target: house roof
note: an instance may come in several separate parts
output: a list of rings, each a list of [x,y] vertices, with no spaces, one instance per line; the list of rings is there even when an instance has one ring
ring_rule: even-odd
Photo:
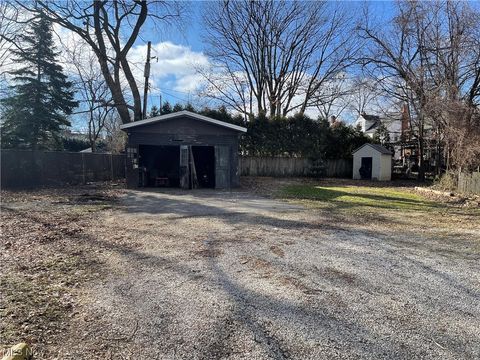
[[[378,121],[374,123],[369,127],[364,131],[367,132],[368,132],[377,128],[380,124],[380,120],[376,120]]]
[[[137,121],[126,124],[121,125],[120,129],[124,130],[140,126],[152,124],[180,117],[187,117],[196,120],[227,128],[237,131],[241,132],[245,132],[248,130],[246,128],[218,120],[188,111],[184,110],[185,111],[181,111],[169,114],[158,116],[151,118]]]
[[[365,120],[369,121],[373,121],[375,122],[380,120],[380,117],[376,115],[371,115],[364,113],[361,114],[361,115]]]
[[[352,152],[353,155],[361,149],[367,146],[371,147],[382,154],[391,155],[392,153],[392,151],[388,149],[383,146],[378,144],[374,144],[366,143]]]

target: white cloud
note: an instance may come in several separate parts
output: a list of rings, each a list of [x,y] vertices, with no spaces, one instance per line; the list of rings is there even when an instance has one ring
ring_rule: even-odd
[[[172,43],[167,41],[153,44],[151,54],[152,58],[151,63],[150,81],[153,86],[152,92],[157,93],[162,90],[162,85],[168,84],[169,88],[181,92],[194,92],[200,87],[203,80],[202,76],[195,71],[199,67],[204,67],[209,66],[209,59],[201,52],[194,51],[189,47]],[[143,84],[143,72],[147,51],[147,45],[140,45],[132,48],[129,54],[129,62],[133,64],[133,69],[135,73],[135,77]]]
[[[190,47],[166,41],[152,44],[151,54],[152,58],[150,75],[151,93],[159,93],[163,87],[168,87],[168,89],[187,93],[195,93],[204,81],[202,76],[196,72],[196,67],[208,67],[210,64],[208,57],[201,52],[193,51]],[[147,44],[133,46],[128,55],[130,66],[138,85],[139,89],[143,89],[144,83],[144,69],[147,51]],[[55,36],[56,45],[59,50],[64,46],[72,50],[77,46],[74,45],[83,42],[78,35],[55,24],[54,31],[59,37]],[[93,53],[89,46],[85,44],[76,51],[76,56],[81,58],[80,62],[90,63]],[[75,74],[76,70],[66,54],[62,54],[60,58],[66,72],[71,74]]]

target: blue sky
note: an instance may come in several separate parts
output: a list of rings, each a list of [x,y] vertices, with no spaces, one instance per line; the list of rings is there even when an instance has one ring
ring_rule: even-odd
[[[160,58],[162,54],[155,50],[155,44],[167,42],[187,48],[194,54],[200,54],[204,52],[205,48],[202,39],[202,33],[203,29],[202,20],[202,14],[204,2],[200,1],[194,1],[185,4],[188,10],[187,21],[183,21],[179,28],[171,28],[160,34],[156,31],[149,31],[153,28],[150,24],[145,27],[143,38],[140,42],[152,41],[153,47],[152,55]],[[193,100],[193,92],[183,91],[176,88],[177,81],[183,74],[172,73],[166,76],[157,76],[152,70],[153,79],[155,84],[152,84],[152,93],[149,97],[149,103],[159,105],[159,92],[161,92],[163,102],[168,101],[172,104],[177,103],[186,103]],[[153,59],[151,62],[156,63],[161,59]],[[151,37],[146,36],[148,33],[156,35]]]
[[[162,95],[162,101],[168,101],[172,104],[178,102],[182,103],[195,102],[194,92],[187,89],[192,86],[188,81],[188,75],[193,82],[196,78],[189,74],[182,69],[176,69],[173,66],[171,73],[167,74],[165,69],[156,73],[156,65],[171,54],[166,53],[167,49],[157,51],[156,47],[163,43],[169,43],[175,46],[182,47],[174,49],[178,54],[179,62],[183,53],[182,49],[189,52],[188,59],[190,60],[200,59],[206,49],[202,40],[203,29],[202,16],[204,6],[207,2],[199,1],[185,3],[188,10],[188,14],[180,28],[168,28],[160,34],[153,30],[152,24],[147,24],[144,29],[142,38],[137,41],[138,50],[139,52],[136,56],[137,67],[141,67],[141,63],[145,61],[146,49],[143,45],[148,41],[152,41],[153,47],[152,56],[157,56],[158,59],[154,59],[152,66],[151,92],[149,98],[149,105],[155,104],[158,105],[160,100],[160,92]],[[369,9],[380,19],[387,19],[391,17],[393,10],[394,3],[385,1],[368,2]],[[351,7],[351,11],[358,13],[361,12],[366,3],[362,1],[353,1],[351,2],[344,2],[345,6]]]
[[[178,103],[185,104],[189,102],[198,108],[211,104],[206,99],[201,99],[196,96],[198,85],[204,81],[201,75],[195,70],[195,66],[207,66],[212,64],[205,54],[206,49],[202,37],[204,32],[202,16],[204,7],[208,3],[200,1],[184,3],[188,12],[180,22],[178,26],[154,26],[151,19],[145,24],[139,37],[129,54],[129,60],[140,89],[143,96],[143,72],[147,50],[147,42],[152,41],[152,59],[148,105],[149,110],[153,105],[160,106],[160,94],[164,103],[168,101],[172,104]],[[372,14],[386,21],[392,16],[394,3],[390,2],[370,2],[368,5]],[[343,2],[349,11],[360,16],[366,3],[357,1],[355,2]],[[74,127],[79,130],[84,122],[80,119],[74,119]],[[353,120],[345,118],[344,120]]]

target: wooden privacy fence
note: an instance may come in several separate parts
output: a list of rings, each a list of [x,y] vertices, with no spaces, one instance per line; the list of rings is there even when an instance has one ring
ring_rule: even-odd
[[[458,178],[458,182],[457,187],[459,192],[463,193],[467,193],[480,195],[480,172],[475,172],[471,173],[459,173]]]
[[[269,157],[240,157],[239,161],[240,167],[240,176],[280,176],[284,177],[293,176],[311,176],[319,173],[323,176],[330,177],[351,177],[352,173],[352,161],[343,159],[333,160],[328,160],[320,164],[315,164],[311,160],[304,158]]]
[[[7,150],[1,150],[1,188],[29,188],[39,186],[51,186],[73,184],[78,184],[95,181],[101,181],[121,179],[125,177],[125,156],[108,154],[63,152],[37,151]]]
[[[73,184],[79,184],[89,182],[121,179],[125,178],[125,155],[86,153],[12,150],[1,150],[1,188],[30,188],[40,186],[59,186]],[[319,167],[321,176],[334,177],[350,177],[352,173],[352,163],[348,160],[330,160],[318,165],[306,158],[260,157],[240,157],[239,162],[240,175],[245,176],[279,176],[283,177],[296,176],[311,176],[318,173]]]

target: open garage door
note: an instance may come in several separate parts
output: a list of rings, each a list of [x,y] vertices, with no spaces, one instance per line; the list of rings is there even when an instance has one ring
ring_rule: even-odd
[[[181,145],[183,146],[180,146],[180,187],[183,189],[189,189],[190,187],[190,150],[189,146],[185,145]]]
[[[215,146],[215,188],[221,189],[230,187],[230,148],[227,146]]]

